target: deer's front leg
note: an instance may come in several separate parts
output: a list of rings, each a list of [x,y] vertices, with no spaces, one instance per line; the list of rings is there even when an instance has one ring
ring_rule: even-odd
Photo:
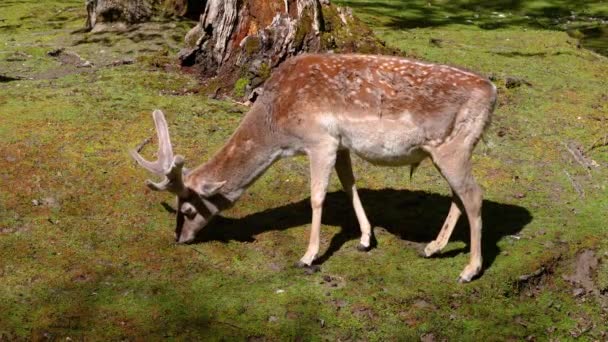
[[[452,203],[447,217],[446,218],[441,230],[435,240],[430,242],[424,249],[424,256],[429,257],[441,251],[447,244],[458,220],[461,215],[461,211],[456,202],[460,199],[458,199],[456,194],[454,194]]]
[[[309,152],[310,164],[310,174],[312,218],[310,237],[308,248],[305,254],[296,265],[300,267],[310,266],[317,257],[319,251],[321,219],[322,215],[322,208],[325,197],[331,171],[334,166],[336,157],[336,148],[331,146]]]

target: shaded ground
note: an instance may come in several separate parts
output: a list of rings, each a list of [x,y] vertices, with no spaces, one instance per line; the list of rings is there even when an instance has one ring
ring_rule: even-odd
[[[352,7],[360,13],[364,18],[381,20],[382,24],[394,29],[425,28],[455,25],[475,25],[482,29],[494,29],[512,27],[524,28],[528,27],[537,28],[548,28],[566,24],[599,21],[608,18],[608,5],[602,0],[575,1],[569,0],[510,0],[488,1],[477,0],[429,1],[394,1],[378,0],[374,1],[360,0],[342,0],[337,3]]]
[[[290,267],[306,249],[309,219],[306,159],[282,160],[263,176],[234,208],[207,228],[194,246],[174,246],[170,196],[151,192],[142,184],[147,175],[130,160],[126,151],[154,134],[150,113],[157,107],[166,112],[176,152],[184,154],[189,165],[199,163],[214,153],[237,125],[246,108],[200,96],[197,81],[167,66],[189,24],[157,22],[118,34],[87,34],[79,31],[85,20],[81,1],[54,2],[6,1],[0,3],[0,135],[0,308],[0,335],[2,339],[86,338],[91,339],[220,339],[285,340],[298,338],[335,340],[448,339],[452,340],[561,339],[606,340],[608,268],[605,215],[608,210],[608,148],[600,146],[608,129],[608,64],[605,58],[576,47],[576,41],[565,33],[515,25],[493,30],[451,23],[431,28],[406,29],[385,24],[391,17],[356,4],[355,13],[362,14],[389,43],[427,60],[461,65],[491,75],[500,89],[500,102],[491,127],[474,156],[475,175],[485,189],[483,243],[486,271],[480,279],[463,286],[454,281],[468,260],[466,222],[461,222],[443,255],[428,260],[418,256],[419,249],[435,235],[449,207],[448,186],[429,163],[423,163],[410,183],[407,168],[379,168],[354,160],[363,202],[375,227],[377,247],[368,253],[356,252],[357,229],[352,212],[334,177],[323,220],[321,271],[311,274]],[[70,64],[46,53],[61,48],[80,57]],[[154,141],[142,150],[149,155],[154,149]],[[78,67],[82,61],[92,62],[90,67]]]

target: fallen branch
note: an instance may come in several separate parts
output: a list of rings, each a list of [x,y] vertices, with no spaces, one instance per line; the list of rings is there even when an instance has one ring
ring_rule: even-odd
[[[565,169],[564,172],[567,176],[579,196],[579,198],[583,198],[584,197],[584,193],[583,189],[579,186],[571,176]]]
[[[595,164],[588,159],[588,158],[583,155],[582,148],[579,148],[576,143],[572,142],[567,143],[569,144],[563,143],[563,144],[566,148],[568,152],[572,155],[575,161],[585,169],[591,178],[591,174],[590,170],[594,165]]]
[[[544,266],[542,267],[541,267],[537,270],[529,274],[527,274],[519,276],[518,280],[521,282],[524,282],[529,280],[529,279],[537,277],[541,275],[546,272],[546,268]]]

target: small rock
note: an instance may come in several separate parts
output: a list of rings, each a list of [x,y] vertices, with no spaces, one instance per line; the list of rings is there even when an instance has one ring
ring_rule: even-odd
[[[274,322],[278,321],[278,317],[274,316],[270,316],[268,319],[269,322]]]
[[[46,197],[42,199],[41,199],[40,203],[45,206],[54,208],[59,206],[58,202],[55,198],[51,197]]]
[[[326,320],[322,319],[317,320],[319,321],[321,327],[323,328],[325,325],[325,321]]]
[[[420,336],[420,341],[423,342],[435,342],[436,340],[435,335],[432,333],[425,333]]]
[[[526,194],[524,193],[517,193],[512,196],[516,197],[514,198],[521,199],[526,197]]]
[[[84,68],[89,68],[93,66],[93,64],[89,61],[85,61],[81,64],[77,66],[79,67]]]
[[[37,199],[33,199],[35,200],[32,200],[32,205],[37,206],[41,205],[40,204],[40,203]]]
[[[279,290],[275,290],[277,291],[274,293],[279,294],[286,292],[284,291],[286,290],[281,289],[277,289]]]
[[[575,288],[572,293],[574,297],[578,297],[582,296],[585,292],[586,291],[582,288]]]

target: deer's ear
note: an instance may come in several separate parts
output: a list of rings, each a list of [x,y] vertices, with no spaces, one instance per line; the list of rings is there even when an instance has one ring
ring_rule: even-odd
[[[221,188],[226,182],[227,181],[223,181],[221,182],[203,182],[200,187],[199,190],[200,195],[204,197],[210,197],[218,193]]]

